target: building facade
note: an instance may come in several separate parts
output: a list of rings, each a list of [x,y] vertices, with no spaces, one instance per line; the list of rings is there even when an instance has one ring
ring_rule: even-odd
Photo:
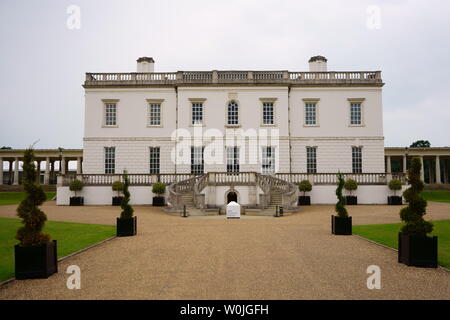
[[[84,86],[86,99],[83,172],[87,174],[106,174],[121,173],[125,168],[130,173],[196,173],[237,171],[241,172],[278,173],[333,173],[338,171],[352,173],[371,173],[384,172],[384,146],[382,112],[382,82],[380,72],[327,72],[327,59],[319,56],[309,59],[310,72],[270,71],[227,71],[154,73],[154,60],[150,58],[138,58],[138,73],[87,74]]]

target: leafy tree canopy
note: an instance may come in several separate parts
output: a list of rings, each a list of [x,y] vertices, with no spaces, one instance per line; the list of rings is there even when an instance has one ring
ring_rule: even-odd
[[[431,145],[429,141],[427,140],[418,140],[414,142],[409,146],[412,148],[427,148],[431,147]]]

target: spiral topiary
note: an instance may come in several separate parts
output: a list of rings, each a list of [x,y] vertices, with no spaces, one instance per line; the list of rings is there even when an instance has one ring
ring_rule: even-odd
[[[337,176],[338,180],[338,185],[336,191],[336,195],[338,199],[338,201],[335,206],[335,210],[339,217],[344,218],[348,217],[348,213],[346,207],[345,209],[346,202],[345,198],[342,194],[342,191],[344,187],[345,182],[342,173],[338,172]]]
[[[20,245],[25,246],[32,246],[42,244],[50,241],[50,236],[42,232],[44,226],[47,219],[46,214],[37,207],[46,200],[46,196],[41,186],[35,183],[37,175],[34,160],[34,153],[31,146],[29,149],[25,150],[23,162],[23,176],[22,183],[27,196],[19,205],[17,209],[17,215],[22,219],[21,223],[24,225],[18,229],[15,238],[20,241]]]
[[[402,227],[401,232],[408,235],[425,236],[433,231],[433,224],[424,220],[423,217],[426,213],[427,202],[420,194],[424,187],[424,183],[420,180],[421,162],[419,158],[416,157],[411,160],[408,172],[408,180],[410,187],[403,192],[403,196],[408,203],[408,206],[400,210],[400,217],[406,224]]]
[[[128,171],[124,170],[123,177],[124,184],[123,186],[123,190],[124,198],[122,199],[121,206],[122,211],[120,217],[122,219],[129,219],[133,217],[133,213],[134,211],[131,205],[129,205],[130,197],[130,193],[128,189],[129,185],[129,181],[128,177],[127,172]]]

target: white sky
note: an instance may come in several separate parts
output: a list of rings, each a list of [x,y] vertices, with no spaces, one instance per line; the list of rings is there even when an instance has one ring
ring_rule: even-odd
[[[450,146],[450,1],[375,1],[356,0],[328,1],[244,1],[194,1],[167,0],[161,1],[45,0],[35,1],[1,0],[0,5],[0,146],[25,147],[39,139],[38,148],[81,148],[83,135],[84,95],[82,86],[85,72],[135,72],[136,57],[151,56],[156,60],[156,71],[231,69],[253,69],[307,71],[309,57],[320,54],[328,57],[328,69],[334,71],[381,70],[384,82],[384,129],[386,146],[409,146],[411,142],[420,139],[430,140],[432,146]],[[81,11],[81,29],[70,30],[66,23],[69,15],[66,11],[70,5],[78,5]],[[381,28],[367,28],[367,7],[377,5],[381,11]]]

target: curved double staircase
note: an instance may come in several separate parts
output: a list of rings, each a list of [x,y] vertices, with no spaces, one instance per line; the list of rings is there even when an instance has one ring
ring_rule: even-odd
[[[204,212],[207,208],[205,196],[202,192],[206,187],[213,186],[257,186],[262,192],[259,193],[259,203],[252,209],[261,210],[270,210],[275,212],[275,206],[283,206],[285,212],[293,211],[297,211],[297,188],[295,184],[271,175],[265,175],[254,172],[239,172],[235,173],[213,172],[199,175],[177,182],[170,184],[168,188],[168,210],[174,212],[182,212],[184,205],[190,212]]]

